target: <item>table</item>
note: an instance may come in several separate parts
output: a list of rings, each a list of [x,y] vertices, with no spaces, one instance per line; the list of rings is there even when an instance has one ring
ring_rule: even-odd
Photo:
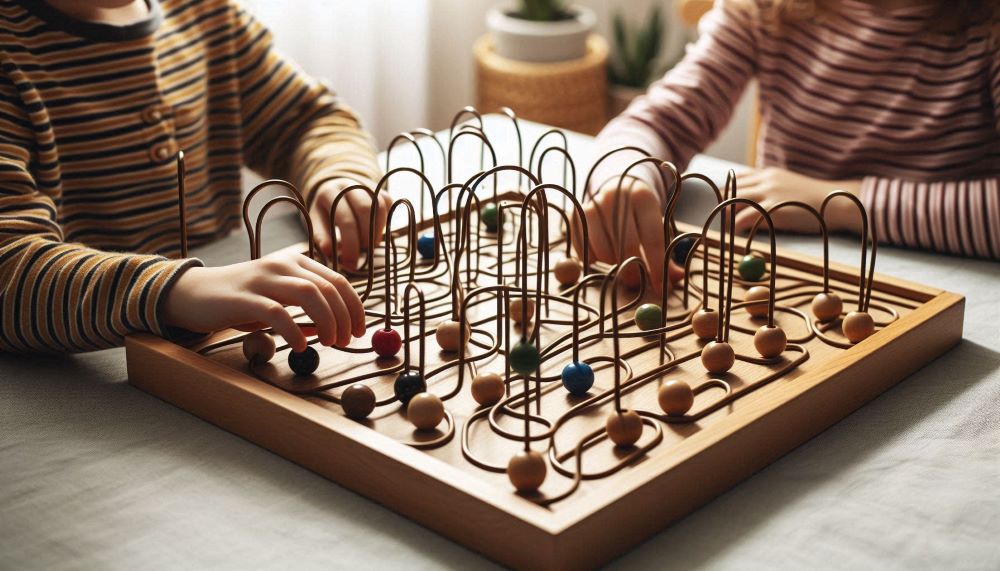
[[[126,381],[124,351],[117,349],[87,354],[47,356],[0,355],[0,569],[340,568],[435,569],[495,567],[490,561],[314,474],[129,386]],[[999,264],[881,247],[877,271],[964,294],[968,298],[964,341],[958,347],[785,457],[612,563],[612,568],[705,568],[832,569],[941,567],[967,569],[1000,569],[1000,297],[994,290],[1000,281]],[[192,253],[213,265],[246,259],[247,237],[238,233]],[[270,221],[265,249],[273,250],[301,239],[302,233],[293,215]],[[502,117],[488,116],[485,123],[502,159],[511,159],[513,130]],[[856,264],[857,242],[838,236],[831,243],[831,258]],[[731,164],[699,156],[690,167],[720,180]],[[569,145],[582,166],[589,165],[590,137],[570,134]],[[780,236],[780,246],[819,254],[816,238]],[[414,150],[400,146],[392,155],[393,167],[413,163]],[[534,141],[544,127],[524,122],[525,141]],[[465,166],[471,175],[479,150],[468,148]],[[428,171],[441,163],[427,155]]]

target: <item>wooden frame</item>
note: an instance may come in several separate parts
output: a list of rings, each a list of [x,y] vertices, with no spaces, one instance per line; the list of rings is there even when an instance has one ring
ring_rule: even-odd
[[[508,486],[470,476],[468,472],[346,418],[337,411],[282,390],[217,361],[151,335],[135,335],[126,340],[129,379],[133,385],[335,481],[505,565],[525,569],[593,567],[609,561],[798,446],[957,344],[962,335],[964,297],[879,275],[874,290],[918,302],[919,306],[871,337],[826,359],[790,382],[770,385],[744,406],[726,411],[707,428],[686,436],[668,453],[630,467],[615,476],[615,485],[544,508],[518,497]],[[821,265],[813,258],[778,251],[781,266],[814,274]],[[857,269],[831,263],[831,279],[855,284]]]

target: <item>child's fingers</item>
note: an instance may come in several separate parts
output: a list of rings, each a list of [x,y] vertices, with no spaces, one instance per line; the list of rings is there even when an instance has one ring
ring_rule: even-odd
[[[608,262],[615,260],[611,248],[611,241],[604,233],[602,225],[601,213],[596,207],[592,201],[583,207],[587,218],[590,244],[590,253],[593,260]]]
[[[342,263],[349,269],[356,269],[360,253],[360,249],[359,228],[352,209],[348,208],[339,207],[335,215],[335,224],[340,233],[338,241],[340,252],[332,255],[338,255]]]
[[[299,352],[304,351],[308,345],[306,337],[287,311],[279,302],[264,296],[259,296],[254,302],[251,318],[268,325],[284,339],[294,351]]]
[[[325,298],[316,285],[311,281],[298,277],[281,277],[268,283],[265,287],[263,293],[283,304],[301,307],[312,320],[317,329],[317,335],[323,345],[332,345],[336,340],[336,319],[333,312]]]
[[[352,331],[352,319],[338,289],[329,281],[323,277],[303,267],[299,267],[298,276],[313,283],[325,299],[335,318],[336,338],[334,342],[337,346],[345,346],[350,343]]]
[[[315,201],[309,213],[309,216],[312,224],[315,243],[323,255],[329,258],[333,256],[332,245],[332,240],[333,230],[330,225],[329,214],[330,202],[324,193],[317,196]]]
[[[358,189],[350,192],[346,198],[355,219],[357,227],[359,246],[359,250],[362,248],[367,249],[369,246],[369,236],[371,228],[371,216],[372,202],[369,195]]]
[[[662,278],[664,250],[663,237],[663,218],[660,213],[660,206],[658,198],[650,192],[635,192],[632,201],[634,216],[634,223],[637,228],[642,251],[642,256],[650,273],[650,280],[656,293],[660,293],[662,285]]]
[[[738,233],[748,232],[752,227],[755,221],[760,217],[760,213],[756,209],[750,208],[746,208],[738,213],[735,220],[735,231]]]
[[[357,293],[346,278],[331,269],[303,256],[299,256],[298,261],[303,268],[317,275],[334,286],[339,294],[340,299],[344,304],[350,317],[351,331],[355,337],[363,337],[366,331],[364,307]]]
[[[378,208],[376,215],[376,222],[374,238],[374,244],[377,245],[381,243],[388,220],[388,212],[392,204],[392,198],[386,191],[379,194]],[[369,249],[372,247],[369,244]]]

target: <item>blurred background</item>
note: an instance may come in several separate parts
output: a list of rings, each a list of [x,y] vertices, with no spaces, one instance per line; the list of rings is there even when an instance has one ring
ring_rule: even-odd
[[[272,30],[278,48],[314,76],[326,82],[361,114],[382,149],[396,133],[422,126],[435,130],[447,128],[454,113],[466,105],[475,105],[487,85],[507,82],[508,93],[518,94],[528,89],[511,78],[529,77],[540,68],[545,78],[575,65],[563,63],[526,63],[495,56],[492,41],[486,47],[494,67],[491,74],[477,73],[477,40],[488,36],[487,15],[492,10],[507,13],[529,10],[544,10],[553,6],[566,11],[583,11],[593,14],[593,32],[605,40],[609,60],[616,69],[607,85],[599,84],[602,92],[608,91],[607,110],[585,124],[561,126],[595,132],[607,117],[637,91],[635,87],[659,77],[682,57],[685,45],[696,38],[696,19],[711,2],[675,0],[575,0],[563,3],[503,0],[243,0],[243,4]],[[750,87],[727,129],[706,154],[742,163],[747,161],[755,93]],[[535,96],[533,106],[560,106],[570,95],[555,91]],[[589,89],[597,85],[595,74],[607,75],[607,65],[602,59],[590,73]],[[632,88],[620,89],[615,82],[632,83]],[[521,18],[506,20],[514,25],[522,25]],[[523,116],[522,105],[510,105]],[[621,29],[616,33],[615,19],[619,17]]]

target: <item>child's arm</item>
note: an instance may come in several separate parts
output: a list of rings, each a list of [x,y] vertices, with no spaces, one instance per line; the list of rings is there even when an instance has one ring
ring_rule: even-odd
[[[318,245],[325,255],[332,255],[329,212],[333,199],[341,189],[357,182],[373,188],[380,175],[372,139],[361,127],[359,118],[327,88],[284,59],[274,50],[270,33],[251,15],[235,3],[230,3],[237,77],[239,84],[244,159],[249,167],[267,177],[285,178],[295,183],[306,197]],[[338,207],[335,223],[340,232],[340,257],[347,267],[354,267],[362,249],[368,248],[370,202],[361,192],[354,192]],[[389,197],[383,191],[374,234],[378,239],[384,227]],[[317,183],[330,178],[320,189],[312,193]]]

